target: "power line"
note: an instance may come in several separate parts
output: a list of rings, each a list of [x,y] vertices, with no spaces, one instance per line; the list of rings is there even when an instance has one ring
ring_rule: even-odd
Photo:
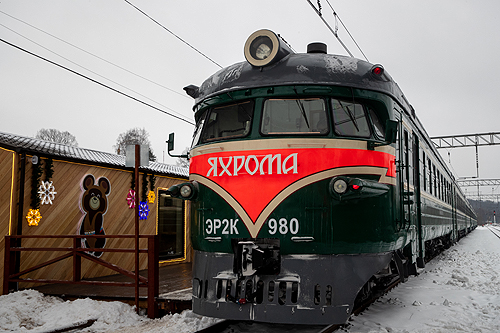
[[[150,104],[143,101],[137,98],[123,92],[82,74],[62,65],[36,54],[0,38],[0,41],[15,48],[31,55],[54,65],[86,79],[90,81],[113,91],[136,101],[175,118],[185,122],[192,125],[196,125],[190,121],[170,113]]]
[[[127,0],[123,0],[126,2],[131,6],[154,22],[161,27],[167,31],[185,44],[210,61],[216,65],[220,68],[224,68],[222,66],[197,49],[193,46],[174,33],[170,30],[160,23],[143,11],[129,1]]]
[[[333,30],[326,20],[323,17],[320,11],[321,9],[321,7],[319,7],[320,9],[318,9],[312,4],[310,0],[307,0],[307,1],[315,11],[317,14],[327,27],[337,39],[342,46],[347,52],[351,57],[354,57],[347,47],[342,41],[335,30]]]
[[[84,49],[79,47],[60,38],[43,30],[24,21],[11,15],[0,10],[0,14],[1,13],[27,25],[34,29],[35,29],[58,40],[79,50],[111,65],[129,73],[135,76],[143,79],[147,81],[163,88],[185,98],[190,99],[187,95],[174,90],[140,75],[120,66],[109,61]]]
[[[138,92],[123,85],[89,69],[59,54],[28,38],[4,25],[0,23],[0,25],[12,32],[23,38],[54,54],[79,67],[88,71],[104,79],[109,81],[138,95],[166,108],[180,116],[184,116],[182,114],[156,101]]]
[[[332,11],[334,16],[335,22],[335,29],[332,29],[328,22],[324,18],[321,12],[322,7],[321,6],[320,0],[317,0],[318,8],[315,7],[310,0],[307,1],[315,11],[320,18],[327,27],[337,39],[342,46],[347,52],[351,57],[355,57],[353,55],[344,43],[343,43],[338,34],[337,19],[338,19],[352,40],[367,62],[370,62],[354,38],[340,18],[328,0],[326,0]]]
[[[337,19],[337,18],[353,41],[368,63],[369,61],[368,59],[356,41],[342,21],[330,3],[330,1],[328,0],[326,0],[328,4],[333,12],[334,17]]]

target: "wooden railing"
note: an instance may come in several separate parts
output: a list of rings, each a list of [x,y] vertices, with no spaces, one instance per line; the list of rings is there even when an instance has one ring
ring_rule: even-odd
[[[86,253],[95,251],[106,252],[137,253],[135,248],[111,248],[107,246],[103,248],[81,248],[81,238],[134,239],[136,235],[17,235],[15,236],[5,236],[5,250],[4,269],[3,294],[8,294],[10,284],[17,282],[70,284],[112,286],[136,287],[136,299],[138,299],[139,287],[147,288],[148,318],[156,318],[158,314],[157,298],[159,293],[159,239],[157,235],[139,235],[139,239],[147,239],[147,249],[138,249],[138,253],[147,253],[147,278],[109,262]],[[81,279],[81,258],[89,260],[126,276],[134,280],[134,282],[99,281]],[[73,258],[73,272],[71,280],[44,279],[37,278],[23,279],[21,276],[68,258]],[[19,272],[15,272],[16,268],[16,253],[21,252],[37,252],[41,251],[52,252],[64,252],[60,256]],[[71,239],[73,244],[71,247],[24,247],[16,245],[23,239],[60,239],[61,241]]]

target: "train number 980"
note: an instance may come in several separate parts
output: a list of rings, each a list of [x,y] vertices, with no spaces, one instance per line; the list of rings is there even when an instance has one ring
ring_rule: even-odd
[[[299,222],[296,218],[292,218],[289,222],[286,218],[281,218],[278,220],[272,218],[268,220],[268,230],[269,234],[273,235],[277,233],[284,235],[288,233],[289,232],[294,235],[298,233],[299,231]]]

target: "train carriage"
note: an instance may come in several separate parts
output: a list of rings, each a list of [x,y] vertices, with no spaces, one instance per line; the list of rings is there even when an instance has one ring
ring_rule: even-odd
[[[171,195],[191,201],[191,236],[195,255],[193,269],[193,310],[198,314],[231,319],[281,323],[317,324],[345,323],[355,306],[377,288],[381,288],[398,277],[404,279],[439,250],[449,245],[474,228],[476,223],[474,214],[400,89],[383,67],[350,57],[327,54],[325,44],[311,43],[306,54],[296,54],[275,34],[268,30],[260,30],[249,36],[244,49],[246,61],[222,69],[207,79],[200,87],[188,86],[185,91],[196,100],[194,108],[196,127],[190,152],[190,182],[170,187]],[[173,150],[173,135],[168,148]]]

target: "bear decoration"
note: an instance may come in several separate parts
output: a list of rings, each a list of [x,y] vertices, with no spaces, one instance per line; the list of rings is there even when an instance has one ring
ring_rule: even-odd
[[[89,174],[83,178],[83,180],[81,184],[82,192],[80,203],[80,208],[83,214],[78,227],[78,234],[83,235],[105,235],[103,224],[103,217],[107,211],[108,205],[107,197],[110,192],[110,183],[108,179],[104,177],[98,178],[96,183],[93,175]],[[104,247],[106,242],[106,238],[81,238],[81,246],[84,248],[92,248],[99,249]],[[100,257],[103,252],[95,251],[89,251],[88,253],[96,257]]]

